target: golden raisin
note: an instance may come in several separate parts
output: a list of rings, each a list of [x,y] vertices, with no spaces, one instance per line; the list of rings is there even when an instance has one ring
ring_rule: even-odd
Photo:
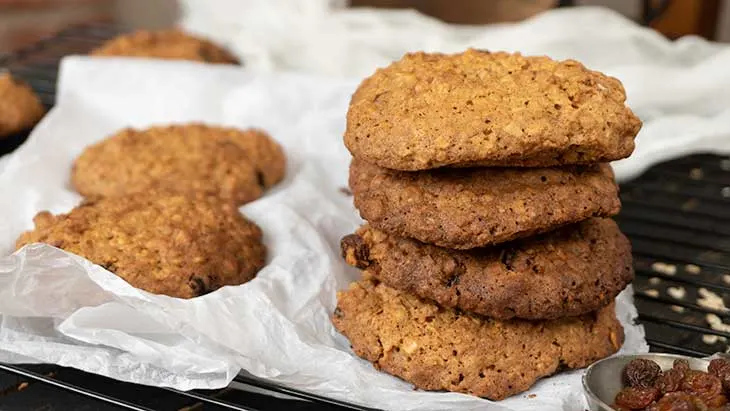
[[[722,384],[719,378],[713,375],[699,371],[691,370],[686,373],[681,385],[681,390],[697,396],[704,401],[709,401],[722,394]]]

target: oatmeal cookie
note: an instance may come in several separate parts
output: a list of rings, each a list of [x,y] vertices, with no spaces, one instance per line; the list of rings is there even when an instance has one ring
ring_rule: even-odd
[[[606,162],[627,157],[632,153],[641,122],[625,104],[626,95],[622,84],[616,79],[588,69],[574,60],[555,61],[547,57],[530,57],[502,52],[490,52],[471,49],[459,54],[411,53],[364,80],[353,95],[347,116],[347,124],[344,141],[354,157],[388,168],[413,171],[449,166],[521,166],[538,167]]]
[[[211,196],[199,195],[195,198],[161,192],[154,192],[86,202],[66,214],[52,215],[46,211],[38,213],[34,219],[35,228],[21,235],[16,244],[18,248],[30,243],[46,243],[83,257],[111,271],[135,287],[154,293],[183,298],[190,298],[202,295],[227,285],[239,285],[251,280],[265,263],[266,249],[262,242],[262,232],[258,226],[241,215],[234,205]]]
[[[617,351],[623,342],[623,330],[615,315],[615,304],[611,304],[601,310],[581,316],[541,322],[521,320],[500,321],[440,307],[374,281],[362,280],[338,295],[338,305],[333,318],[334,326],[350,340],[354,353],[372,363],[376,368],[401,378],[424,390],[445,390],[466,393],[495,400],[500,400],[528,389],[539,379],[553,374],[565,368],[572,369],[584,367]]]
[[[612,216],[620,211],[620,201],[613,173],[609,164],[555,168],[500,168],[444,169],[415,172],[403,172],[385,169],[356,159],[351,163],[349,181],[356,207],[362,217],[375,227],[398,236],[414,238],[423,242],[455,249],[466,249],[496,244],[548,231],[560,226],[581,221],[594,216]]]
[[[490,247],[461,251],[447,249],[391,235],[366,225],[356,232],[343,238],[341,244],[343,255],[349,264],[361,268],[390,287],[433,301],[442,306],[475,313],[498,319],[520,318],[534,320],[552,319],[585,314],[608,305],[633,279],[631,248],[628,240],[611,219],[594,218],[538,236]]]
[[[119,56],[142,57],[176,60],[186,60],[219,64],[240,64],[237,58],[225,49],[206,39],[175,29],[152,31],[142,30],[118,36],[108,41],[98,48],[92,51],[91,55],[100,56]]]
[[[0,138],[9,136],[31,128],[43,117],[45,110],[39,98],[34,92],[29,85],[15,78],[9,73],[4,73],[0,72]]]
[[[239,205],[252,201],[260,197],[263,191],[283,178],[285,167],[285,157],[282,148],[262,131],[208,126],[200,124],[188,124],[162,127],[152,127],[144,130],[124,129],[108,138],[89,147],[76,159],[72,172],[72,184],[79,193],[89,198],[115,196],[146,191],[155,188],[187,193],[201,192],[215,195]]]

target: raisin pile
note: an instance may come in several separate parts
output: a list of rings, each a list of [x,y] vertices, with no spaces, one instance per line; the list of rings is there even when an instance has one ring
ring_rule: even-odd
[[[622,372],[622,380],[624,387],[615,397],[613,408],[618,411],[644,410],[649,411],[730,411],[730,404],[728,400],[730,393],[730,361],[723,359],[714,359],[710,362],[707,372],[690,369],[689,364],[686,360],[676,360],[672,368],[662,372],[658,364],[653,361],[644,359],[636,359],[629,362]]]

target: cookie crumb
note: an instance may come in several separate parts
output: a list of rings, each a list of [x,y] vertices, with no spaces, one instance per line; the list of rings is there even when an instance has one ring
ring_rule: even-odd
[[[526,396],[531,399],[537,397],[537,395],[535,394],[530,394]]]
[[[713,330],[721,331],[726,332],[730,332],[730,325],[723,323],[722,319],[717,315],[713,313],[709,313],[711,314],[707,314],[705,318],[707,322]]]
[[[647,281],[652,285],[658,285],[662,283],[662,281],[660,278],[656,277],[652,277]]]
[[[722,278],[725,283],[730,284],[730,274],[724,274]]]
[[[686,294],[686,289],[685,291],[684,287],[679,286],[677,287],[668,287],[667,289],[667,293],[671,296],[676,299],[682,299],[684,298]]]
[[[697,293],[701,296],[697,300],[698,305],[702,306],[702,307],[720,311],[729,311],[725,304],[721,296],[705,288],[700,288]]]
[[[659,291],[655,289],[646,289],[648,290],[644,290],[643,293],[648,296],[655,298],[659,297]]]
[[[691,179],[696,180],[701,180],[704,176],[703,170],[700,168],[694,168],[690,171],[689,175]]]
[[[701,268],[698,266],[694,264],[688,264],[686,265],[685,266],[685,271],[691,274],[697,275],[701,273]]]
[[[671,310],[677,313],[681,313],[685,312],[685,308],[681,306],[675,305],[670,306],[670,308]]]
[[[676,274],[676,265],[666,263],[662,262],[654,262],[651,266],[651,267],[653,271],[668,275],[672,275],[672,276]]]
[[[352,191],[347,187],[340,187],[338,191],[348,197],[353,195]]]
[[[702,337],[703,344],[704,343],[708,345],[713,345],[717,343],[719,339],[719,336],[715,335],[708,334],[704,334]]]

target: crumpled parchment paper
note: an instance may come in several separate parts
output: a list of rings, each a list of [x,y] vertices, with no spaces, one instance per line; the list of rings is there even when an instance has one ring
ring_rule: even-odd
[[[57,105],[31,135],[30,140],[7,159],[0,175],[0,306],[0,362],[53,362],[132,382],[183,389],[224,387],[240,369],[309,391],[370,406],[401,410],[450,409],[526,410],[583,409],[579,370],[540,381],[531,391],[536,397],[521,395],[497,404],[461,394],[414,391],[409,384],[380,372],[352,354],[346,339],[334,330],[328,318],[336,305],[335,293],[357,278],[359,271],[346,266],[339,255],[339,239],[361,223],[349,197],[339,189],[346,186],[349,155],[342,143],[346,108],[357,81],[295,74],[251,74],[240,68],[202,65],[195,63],[73,57],[63,61]],[[266,129],[285,146],[289,159],[287,179],[260,199],[241,209],[263,228],[270,253],[268,264],[253,281],[241,286],[224,288],[193,300],[181,300],[137,290],[114,275],[84,259],[46,245],[31,245],[11,255],[16,237],[31,226],[34,213],[46,209],[56,213],[68,211],[81,199],[68,185],[72,161],[86,146],[123,127],[193,121]],[[635,312],[629,290],[619,297],[618,313],[627,333],[623,352],[647,351],[642,328],[631,324]]]

